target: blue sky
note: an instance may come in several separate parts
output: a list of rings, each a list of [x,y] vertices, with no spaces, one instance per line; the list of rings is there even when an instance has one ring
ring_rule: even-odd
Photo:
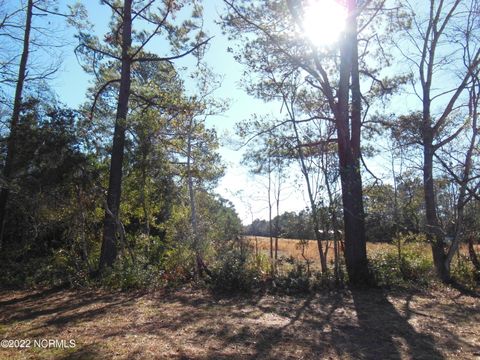
[[[216,128],[221,137],[222,146],[220,152],[227,168],[224,178],[220,182],[216,191],[233,202],[242,220],[246,223],[251,221],[252,213],[254,217],[267,218],[268,214],[265,190],[261,179],[254,179],[240,163],[242,151],[236,151],[232,141],[235,123],[249,118],[253,113],[260,114],[278,114],[280,109],[278,104],[267,104],[249,95],[241,89],[239,84],[243,70],[242,66],[234,60],[232,54],[227,52],[228,42],[227,37],[223,35],[219,25],[214,22],[219,21],[219,15],[223,10],[223,4],[221,0],[211,0],[204,2],[205,26],[210,36],[214,36],[210,43],[210,47],[206,57],[206,61],[216,73],[223,76],[222,87],[217,91],[216,96],[230,99],[230,109],[222,115],[210,117],[207,121],[207,126]],[[61,100],[69,106],[76,107],[84,102],[86,93],[91,77],[82,70],[73,52],[75,41],[74,37],[75,29],[68,29],[65,34],[73,43],[64,50],[65,58],[63,64],[62,71],[57,74],[53,84]],[[85,0],[84,4],[89,14],[89,19],[95,26],[95,31],[102,35],[107,28],[110,12],[106,6],[101,6],[97,0]],[[297,211],[305,208],[306,203],[301,192],[289,185],[282,196],[281,211]],[[193,59],[186,58],[178,61],[178,65],[192,67]],[[292,169],[293,174],[297,169]]]
[[[233,59],[233,55],[227,52],[227,47],[233,45],[228,43],[227,37],[223,35],[219,25],[215,23],[224,9],[223,1],[219,0],[204,1],[205,11],[205,27],[210,36],[214,36],[210,43],[210,47],[206,57],[206,61],[216,73],[223,76],[222,88],[217,91],[216,96],[231,99],[230,109],[220,116],[213,116],[207,120],[207,126],[216,128],[221,137],[223,146],[220,151],[227,168],[225,176],[220,182],[216,191],[233,202],[240,216],[245,223],[250,222],[252,217],[267,218],[268,216],[265,186],[262,179],[253,179],[245,168],[240,165],[241,151],[236,151],[233,146],[234,127],[237,122],[247,119],[254,113],[258,115],[267,114],[279,115],[280,109],[280,104],[267,104],[249,95],[241,89],[239,84],[244,68]],[[73,52],[75,31],[71,29],[66,32],[66,36],[72,41],[72,45],[64,50],[65,58],[63,68],[53,83],[62,101],[73,107],[83,103],[90,78],[81,68],[77,61]],[[302,181],[292,182],[285,185],[279,212],[290,211],[299,211],[307,206]],[[90,21],[94,24],[97,34],[103,34],[107,27],[110,16],[110,10],[105,6],[99,5],[99,0],[84,0],[84,4],[88,11]],[[366,159],[368,166],[377,176],[388,179],[391,173],[389,152],[384,152],[371,159]],[[404,93],[401,97],[396,97],[393,103],[388,106],[388,112],[397,111],[401,112],[419,105],[418,100],[411,94]],[[193,67],[193,58],[184,58],[177,62],[179,66]],[[297,165],[292,165],[288,172],[298,177],[299,173]],[[185,78],[187,89],[189,88],[188,78]],[[403,64],[395,64],[396,69]]]

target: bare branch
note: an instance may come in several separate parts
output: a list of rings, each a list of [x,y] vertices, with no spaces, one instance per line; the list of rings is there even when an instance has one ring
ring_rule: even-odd
[[[94,99],[90,112],[90,119],[92,119],[96,106],[98,99],[102,93],[107,87],[116,82],[120,82],[120,79],[113,79],[109,81],[102,85],[95,95],[94,98]]]
[[[193,52],[202,46],[206,45],[213,37],[213,36],[197,44],[193,47],[187,51],[178,55],[167,57],[158,57],[152,56],[148,57],[141,57],[136,59],[132,59],[132,62],[146,62],[150,61],[155,62],[166,61],[170,61],[181,58]]]

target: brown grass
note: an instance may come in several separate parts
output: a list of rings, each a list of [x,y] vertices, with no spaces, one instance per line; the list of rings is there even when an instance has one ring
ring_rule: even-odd
[[[171,293],[110,293],[102,291],[63,290],[0,292],[0,339],[74,339],[77,345],[71,349],[38,348],[16,349],[0,349],[0,359],[272,359],[438,359],[451,358],[474,359],[480,357],[480,303],[478,299],[460,295],[457,291],[447,288],[439,288],[425,292],[400,292],[387,294],[380,290],[332,292],[327,291],[305,297],[258,295],[247,297],[216,297],[204,291],[186,289]]]
[[[302,247],[305,246],[305,256],[308,260],[319,261],[319,253],[317,243],[315,240],[302,240],[295,239],[279,238],[278,244],[279,256],[292,256],[296,259],[303,260],[302,253]],[[258,237],[250,236],[245,238],[254,250],[257,243],[258,250],[269,255],[270,249],[270,238],[266,237]],[[384,252],[392,252],[396,251],[395,245],[386,243],[367,243],[367,252],[370,256]],[[422,248],[427,256],[431,256],[431,251],[428,244],[418,245],[417,246],[422,252]],[[333,241],[330,241],[330,248],[327,253],[328,261],[333,261]],[[468,250],[466,245],[462,244],[460,251],[464,254],[468,254]],[[480,253],[480,245],[477,245],[476,251]]]

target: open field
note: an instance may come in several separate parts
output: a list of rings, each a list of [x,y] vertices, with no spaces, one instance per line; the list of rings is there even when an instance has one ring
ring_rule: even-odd
[[[216,297],[205,291],[185,289],[170,293],[161,292],[141,293],[111,293],[87,290],[56,290],[0,292],[0,339],[40,339],[75,340],[75,347],[62,349],[33,347],[21,349],[0,349],[0,359],[231,359],[480,359],[480,300],[462,295],[455,290],[444,287],[423,292],[414,291],[385,293],[381,290],[327,291],[302,297],[262,295],[238,297]]]
[[[279,238],[278,244],[279,256],[292,256],[296,259],[303,260],[302,253],[302,243],[305,244],[305,250],[304,254],[307,259],[317,261],[319,260],[319,254],[316,240],[304,240]],[[257,243],[258,250],[268,254],[270,250],[270,237],[260,237],[248,236],[247,240],[254,250]],[[367,243],[367,253],[371,255],[387,251],[396,251],[396,245],[384,243]],[[425,249],[425,254],[431,257],[431,250],[429,244],[417,244],[417,246]],[[330,248],[327,255],[329,261],[333,261],[333,241],[330,241]],[[468,252],[466,245],[462,244],[460,250],[463,254],[467,254]],[[476,245],[477,253],[480,253],[480,245]]]

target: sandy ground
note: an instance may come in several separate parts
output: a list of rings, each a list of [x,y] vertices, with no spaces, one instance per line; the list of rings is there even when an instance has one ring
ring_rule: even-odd
[[[215,296],[203,290],[184,289],[173,292],[126,293],[85,290],[0,291],[0,339],[24,340],[25,348],[0,348],[0,359],[293,359],[480,359],[480,299],[463,295],[453,289],[440,287],[429,291],[401,291],[367,290],[323,292],[306,296],[248,295],[231,297]],[[57,344],[49,347],[45,341],[34,346],[39,339],[57,340]],[[75,347],[70,346],[70,340],[75,340]]]

